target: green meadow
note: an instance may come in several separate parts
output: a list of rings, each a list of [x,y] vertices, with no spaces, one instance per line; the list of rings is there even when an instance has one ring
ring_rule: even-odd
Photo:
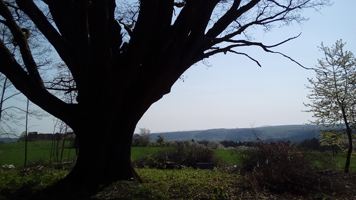
[[[42,162],[51,163],[56,162],[56,158],[60,157],[61,153],[60,149],[57,155],[55,151],[56,144],[50,141],[41,141],[39,142],[28,142],[27,163],[35,163]],[[0,165],[8,164],[12,164],[17,167],[24,167],[25,151],[25,142],[14,142],[12,143],[0,143]],[[170,148],[168,147],[132,147],[131,154],[132,160],[142,157],[152,155],[165,148]],[[235,153],[233,151],[220,149],[216,149],[214,152],[216,157],[225,162],[232,165],[237,164],[238,160]],[[62,161],[69,161],[73,159],[76,154],[75,149],[69,147],[69,143],[65,143],[65,147],[63,152]]]
[[[69,142],[64,144],[63,154],[60,148],[57,152],[56,147],[57,143],[53,143],[52,141],[38,141],[34,142],[28,142],[27,162],[28,164],[45,162],[46,163],[54,163],[58,161],[62,155],[62,162],[71,161],[75,157],[76,153],[75,148],[69,148]],[[25,142],[13,142],[11,143],[0,143],[0,166],[6,164],[12,164],[17,167],[24,167],[25,151]],[[332,162],[335,170],[342,171],[346,160],[344,152],[334,156],[327,152],[311,152],[310,155],[315,161],[315,165],[322,168],[326,168],[330,167]],[[243,155],[240,151],[220,149],[213,149],[216,158],[230,165],[240,164],[240,159]],[[153,154],[170,147],[132,147],[131,154],[132,160],[135,160],[141,157],[153,155]],[[352,172],[356,172],[356,159],[353,155],[351,162],[350,171]],[[62,143],[58,144],[62,145]]]
[[[65,143],[63,153],[63,155],[61,150],[57,151],[56,150],[57,143],[50,141],[34,141],[32,142],[28,142],[27,151],[27,163],[45,162],[49,163],[57,161],[60,157],[62,153],[62,162],[63,161],[67,161],[72,160],[75,156],[75,149],[68,148],[69,142]],[[11,143],[0,143],[0,165],[8,164],[12,164],[17,167],[21,167],[24,166],[25,154],[25,142],[13,142]],[[60,142],[59,145],[63,145]]]

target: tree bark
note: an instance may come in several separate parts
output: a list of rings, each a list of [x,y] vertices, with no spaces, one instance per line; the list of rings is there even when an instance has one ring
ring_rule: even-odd
[[[106,117],[102,118],[99,116],[93,116],[94,119],[98,119],[97,121],[93,120],[89,122],[82,120],[87,125],[74,129],[78,139],[79,151],[74,167],[66,177],[38,194],[40,197],[44,193],[51,199],[90,199],[92,195],[96,194],[101,188],[119,180],[129,180],[141,182],[140,178],[135,171],[131,164],[131,148],[132,136],[135,128],[136,122],[134,121],[125,124],[126,120],[118,121],[117,122],[116,126],[107,126],[106,120],[111,120]]]
[[[83,126],[74,129],[78,139],[79,153],[74,167],[72,170],[67,176],[64,181],[73,185],[82,186],[96,186],[104,184],[109,184],[118,180],[130,180],[137,179],[135,172],[131,165],[131,147],[132,137],[137,122],[133,121],[129,122],[123,118],[118,120],[110,126],[108,122],[113,120],[107,117],[90,115],[93,120],[88,121],[83,119]],[[118,117],[113,116],[113,118],[118,119]]]
[[[351,161],[351,156],[353,147],[352,136],[352,131],[349,124],[346,114],[345,107],[343,106],[341,106],[342,114],[344,122],[346,127],[346,131],[348,138],[349,145],[347,153],[345,167],[344,171],[345,173],[349,173],[349,168]]]
[[[79,152],[75,166],[65,180],[73,184],[81,185],[90,183],[92,186],[105,184],[109,184],[118,180],[136,180],[141,181],[132,167],[131,162],[131,151],[132,137],[135,131],[136,125],[143,115],[151,105],[163,96],[166,91],[158,88],[160,87],[154,87],[155,83],[146,80],[144,83],[145,87],[142,86],[142,79],[138,79],[132,83],[124,90],[120,90],[120,84],[115,84],[115,76],[112,79],[100,80],[96,87],[92,87],[92,91],[100,91],[91,96],[84,96],[84,100],[79,101],[81,118],[74,122],[72,128],[77,137]],[[155,92],[161,95],[154,95]]]
[[[345,165],[345,169],[344,171],[345,173],[349,173],[349,169],[351,161],[351,157],[353,146],[352,139],[352,135],[351,130],[348,124],[348,123],[346,124],[347,128],[347,133],[349,145],[347,153],[346,161]]]
[[[131,161],[131,141],[133,130],[130,132],[119,127],[117,129],[111,128],[113,130],[100,130],[106,132],[97,132],[98,128],[91,126],[92,130],[87,129],[85,133],[78,137],[79,147],[79,152],[76,164],[73,169],[67,177],[70,180],[79,184],[87,183],[96,184],[103,184],[112,182],[118,180],[126,180],[134,178],[134,173],[132,172]],[[93,126],[99,126],[98,124]],[[98,136],[99,133],[102,136]]]

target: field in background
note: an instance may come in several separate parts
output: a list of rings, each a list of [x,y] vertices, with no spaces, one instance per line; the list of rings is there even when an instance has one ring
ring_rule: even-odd
[[[158,152],[158,151],[162,150],[167,147],[132,147],[131,150],[131,159],[134,160],[138,159],[139,158],[144,156],[148,156]]]
[[[56,144],[50,141],[42,141],[40,142],[28,142],[28,155],[27,162],[28,164],[45,162],[48,163],[53,163],[57,162],[60,157],[61,152],[59,150],[57,155],[55,151],[54,152]],[[24,167],[25,149],[25,142],[14,142],[12,143],[0,143],[0,166],[7,164],[12,164],[16,167]],[[314,152],[310,154],[315,158],[316,165],[320,165],[317,163],[327,163],[330,161],[335,161],[332,163],[336,163],[335,170],[343,171],[345,160],[345,154],[341,153],[336,156],[331,156],[330,153]],[[240,164],[239,159],[241,157],[241,152],[237,151],[221,149],[214,149],[215,156],[219,159],[225,162],[230,165]],[[141,157],[149,156],[159,151],[170,147],[132,147],[131,155],[133,161]],[[62,161],[68,161],[72,160],[75,156],[76,153],[74,148],[69,148],[69,141],[65,146],[63,153]],[[356,172],[356,158],[352,157],[350,169],[351,172]],[[319,166],[322,168],[326,168],[329,166]]]
[[[38,141],[34,142],[28,142],[27,163],[43,162],[47,162],[51,163],[55,162],[60,159],[61,151],[57,151],[56,145],[58,144],[51,141]],[[20,167],[24,166],[25,154],[25,142],[13,142],[11,143],[0,143],[0,165],[8,164],[12,164],[16,167]],[[62,161],[67,161],[72,160],[75,156],[75,149],[71,148],[65,148],[63,152]],[[69,142],[65,143],[65,147],[69,147]],[[60,146],[63,143],[59,143]]]
[[[51,163],[56,162],[57,154],[53,153],[55,146],[52,141],[43,141],[39,142],[28,142],[28,157],[27,163],[43,162],[47,162]],[[17,167],[21,167],[24,165],[25,151],[25,142],[14,142],[12,143],[0,143],[0,165],[8,164],[12,164]],[[131,157],[133,161],[134,160],[144,156],[148,156],[153,154],[168,147],[132,147]],[[232,151],[220,149],[214,150],[216,156],[220,159],[232,165],[237,163],[238,161]],[[71,148],[65,148],[63,152],[63,161],[68,161],[72,160],[75,156],[75,149]],[[68,147],[69,143],[64,146]],[[58,153],[60,154],[60,150]]]

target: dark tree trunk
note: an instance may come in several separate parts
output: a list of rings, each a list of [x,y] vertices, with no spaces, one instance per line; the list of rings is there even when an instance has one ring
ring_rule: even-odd
[[[85,183],[100,184],[110,183],[117,180],[125,180],[132,179],[134,176],[131,165],[131,143],[133,131],[135,126],[118,123],[116,127],[103,127],[99,124],[88,124],[89,128],[84,128],[84,131],[78,134],[79,152],[76,164],[66,179],[73,181],[79,181],[79,184]]]
[[[117,180],[121,180],[132,179],[134,176],[131,165],[131,148],[132,136],[134,132],[137,121],[130,119],[119,113],[115,113],[108,110],[101,112],[94,112],[81,120],[81,126],[76,127],[73,129],[77,136],[78,142],[79,152],[75,166],[66,179],[75,184],[84,184],[88,183],[93,184],[103,184],[110,183]]]
[[[105,184],[109,184],[118,180],[140,180],[133,168],[131,164],[131,149],[132,139],[137,123],[151,105],[163,96],[165,90],[160,90],[153,86],[155,83],[146,80],[144,87],[139,79],[128,86],[128,90],[120,90],[120,84],[115,84],[115,78],[112,79],[98,80],[101,85],[90,87],[94,91],[99,91],[90,97],[86,96],[83,100],[79,101],[81,117],[71,125],[77,137],[79,151],[76,163],[73,169],[65,180],[73,184],[81,185],[90,183],[92,186]]]
[[[337,151],[338,146],[336,145],[332,145],[332,148],[333,156],[337,155],[338,152]]]
[[[135,94],[128,98],[112,100],[103,100],[99,102],[91,107],[86,107],[82,109],[83,117],[74,122],[73,130],[76,134],[79,150],[75,165],[69,174],[62,180],[58,182],[52,187],[48,188],[43,192],[47,195],[56,199],[90,199],[91,196],[97,193],[99,189],[112,183],[119,180],[132,180],[141,182],[140,178],[136,173],[131,164],[131,151],[132,137],[137,123],[144,113],[148,108],[150,104],[143,104],[144,101]],[[141,99],[137,102],[133,99]],[[85,114],[84,110],[89,110]],[[61,191],[66,191],[63,195]]]
[[[347,134],[349,143],[348,148],[346,160],[344,173],[349,173],[349,169],[351,161],[351,156],[353,147],[352,138],[351,130],[349,126],[348,125],[347,123]]]
[[[343,106],[341,107],[343,119],[346,127],[346,131],[348,139],[349,145],[348,144],[348,149],[346,159],[345,167],[344,171],[345,173],[349,173],[349,169],[351,161],[351,156],[353,147],[352,138],[352,131],[349,124],[346,114],[345,107]]]

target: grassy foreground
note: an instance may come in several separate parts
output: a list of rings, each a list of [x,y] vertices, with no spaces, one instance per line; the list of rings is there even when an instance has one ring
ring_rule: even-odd
[[[173,170],[145,169],[137,169],[138,173],[144,181],[144,183],[139,183],[135,181],[120,181],[113,184],[97,194],[91,197],[91,199],[239,199],[240,192],[237,186],[239,181],[239,174],[224,173],[219,171],[209,171],[189,169]],[[25,199],[30,198],[32,194],[38,192],[54,183],[65,176],[68,171],[51,169],[47,168],[39,169],[34,168],[25,173],[18,170],[0,170],[0,199]],[[47,199],[47,196],[43,196],[43,199]]]
[[[302,200],[307,199],[321,199],[326,200],[339,199],[356,199],[354,192],[356,188],[354,179],[356,178],[354,175],[345,176],[341,179],[348,181],[344,188],[346,190],[336,194],[317,193],[300,195],[285,193],[271,193],[266,190],[252,190],[244,177],[237,173],[228,173],[221,171],[215,171],[197,170],[189,168],[185,169],[175,170],[143,169],[137,169],[138,174],[143,178],[144,183],[139,183],[135,181],[119,181],[108,186],[98,193],[89,197],[80,198],[64,191],[57,191],[65,197],[48,196],[52,194],[42,194],[42,190],[64,177],[69,171],[45,168],[39,169],[33,168],[25,173],[18,170],[0,170],[0,200],[48,200],[67,199],[116,200],[123,199],[127,200],[134,199],[140,200],[173,199],[203,199],[207,200],[214,199],[229,199],[233,200],[250,199],[298,199]],[[37,193],[37,197],[31,198],[34,193]]]
[[[114,184],[95,196],[94,199],[227,199],[237,199],[237,184],[240,177],[236,174],[229,174],[216,171],[215,172],[209,171],[189,169],[175,170],[143,169],[137,169],[138,174],[143,178],[144,182],[142,184],[135,182],[122,181]]]
[[[105,187],[100,191],[93,194],[87,191],[80,191],[78,196],[68,191],[48,192],[47,188],[66,176],[69,171],[69,166],[59,169],[55,162],[51,142],[37,142],[29,144],[29,161],[34,163],[23,169],[23,143],[0,144],[0,164],[17,164],[16,169],[0,169],[0,200],[13,200],[84,199],[91,199],[95,200],[106,199],[326,199],[356,199],[356,173],[346,174],[342,173],[344,162],[344,155],[332,156],[328,153],[316,152],[309,152],[305,154],[299,151],[291,151],[290,147],[282,144],[269,145],[263,143],[259,150],[265,150],[258,158],[265,156],[254,170],[246,172],[247,168],[243,168],[243,158],[249,155],[244,151],[214,150],[214,156],[222,160],[226,165],[222,165],[217,169],[209,171],[190,168],[176,169],[150,169],[146,168],[136,169],[144,183],[139,183],[135,181],[119,181]],[[170,147],[133,147],[132,152],[132,161],[143,157],[154,158],[154,154],[160,151],[168,151]],[[75,150],[66,148],[64,155],[74,157]],[[312,162],[311,167],[303,171],[306,157]],[[227,169],[234,164],[238,164],[242,171]],[[352,158],[351,172],[355,172],[355,158]],[[254,157],[252,164],[257,162]],[[252,155],[258,154],[254,150]]]

